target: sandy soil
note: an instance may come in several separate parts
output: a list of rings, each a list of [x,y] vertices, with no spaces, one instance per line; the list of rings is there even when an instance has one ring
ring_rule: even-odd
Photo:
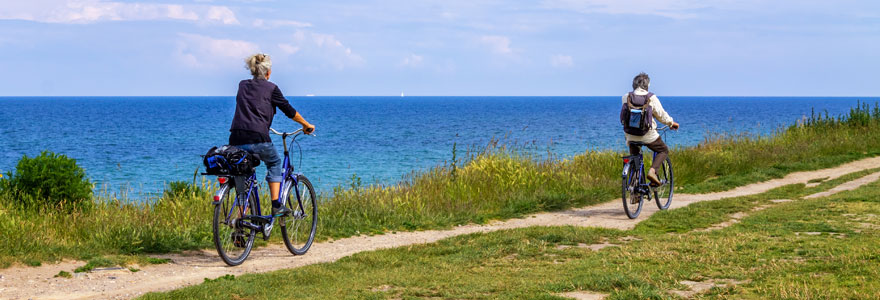
[[[128,299],[152,291],[166,291],[200,283],[206,278],[214,278],[229,274],[237,275],[300,267],[312,264],[333,261],[359,252],[432,242],[457,235],[533,226],[567,225],[630,229],[656,212],[658,208],[652,203],[646,203],[638,219],[630,220],[624,214],[620,201],[612,201],[603,204],[557,212],[539,213],[520,219],[492,222],[485,225],[465,225],[446,230],[406,232],[373,236],[361,236],[314,244],[306,256],[292,256],[283,245],[272,245],[254,250],[243,265],[236,267],[227,267],[217,256],[215,251],[207,250],[156,256],[172,259],[172,263],[160,265],[142,266],[140,272],[131,272],[126,269],[102,270],[77,274],[71,279],[52,277],[62,270],[70,272],[85,262],[69,261],[37,267],[16,266],[0,271],[0,299],[82,299],[86,298],[111,299]],[[880,157],[874,157],[823,170],[793,173],[783,178],[744,186],[729,191],[705,194],[676,194],[670,209],[679,208],[693,203],[760,193],[788,184],[803,183],[813,179],[824,178],[833,179],[849,173],[880,167]],[[836,192],[856,187],[880,179],[879,172],[851,182],[829,191]]]

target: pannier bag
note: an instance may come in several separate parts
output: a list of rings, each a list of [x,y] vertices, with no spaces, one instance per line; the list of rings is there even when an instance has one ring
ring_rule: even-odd
[[[623,104],[620,115],[620,121],[623,126],[624,131],[628,134],[639,136],[643,136],[652,129],[653,123],[653,108],[649,105],[650,99],[654,94],[649,92],[647,95],[636,95],[631,92],[627,95],[627,103]]]
[[[251,153],[234,146],[225,145],[218,147],[213,147],[204,155],[203,162],[206,168],[206,174],[213,175],[248,175],[254,173],[256,167],[260,165],[260,160]]]

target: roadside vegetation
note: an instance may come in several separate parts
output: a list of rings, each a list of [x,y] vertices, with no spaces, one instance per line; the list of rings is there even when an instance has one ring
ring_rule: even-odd
[[[665,299],[688,298],[711,299],[877,299],[880,295],[880,259],[876,250],[880,245],[880,182],[875,182],[854,190],[823,198],[798,199],[879,170],[856,173],[809,188],[802,184],[785,186],[757,195],[696,203],[684,208],[659,212],[629,231],[578,227],[533,227],[453,237],[433,243],[360,253],[333,262],[261,274],[251,274],[209,282],[165,293],[149,293],[141,299],[284,299],[288,298],[321,299],[329,295],[342,299],[564,299],[564,293],[575,291],[608,295],[607,299]],[[707,231],[712,226],[731,219],[736,212],[740,222]]]
[[[449,163],[423,172],[415,172],[394,185],[363,185],[354,177],[350,185],[322,193],[319,215],[318,240],[384,232],[444,228],[462,224],[517,217],[536,212],[583,206],[615,199],[619,196],[620,151],[586,152],[567,159],[539,158],[517,148],[494,144],[460,153],[454,149]],[[155,201],[139,202],[98,194],[75,206],[21,205],[22,190],[7,183],[19,174],[10,172],[0,180],[0,237],[0,268],[18,262],[30,265],[67,258],[88,261],[103,257],[125,257],[212,247],[210,223],[211,215],[210,198],[216,186],[211,178],[169,184],[166,192]],[[861,158],[880,154],[880,108],[862,104],[840,117],[814,115],[768,137],[720,136],[709,138],[698,146],[674,149],[671,155],[675,169],[676,184],[679,192],[702,192],[717,191],[781,176],[794,171],[825,168]],[[27,202],[40,201],[41,196],[29,196]],[[270,242],[280,240],[277,235]]]

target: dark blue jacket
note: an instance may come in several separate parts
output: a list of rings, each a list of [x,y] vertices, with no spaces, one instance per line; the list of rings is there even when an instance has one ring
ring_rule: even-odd
[[[277,108],[281,110],[287,117],[292,118],[296,115],[296,111],[274,83],[264,79],[249,79],[240,81],[236,102],[236,109],[231,126],[229,144],[238,145],[272,141],[268,133]]]

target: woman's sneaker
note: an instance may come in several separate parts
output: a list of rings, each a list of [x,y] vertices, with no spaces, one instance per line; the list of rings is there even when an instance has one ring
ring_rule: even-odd
[[[646,175],[646,176],[649,181],[651,181],[651,186],[656,187],[660,185],[661,183],[656,174],[656,173],[655,169],[651,168],[650,167]]]
[[[283,205],[279,207],[273,207],[272,209],[272,213],[273,217],[287,216],[288,215],[292,212],[290,209]]]

